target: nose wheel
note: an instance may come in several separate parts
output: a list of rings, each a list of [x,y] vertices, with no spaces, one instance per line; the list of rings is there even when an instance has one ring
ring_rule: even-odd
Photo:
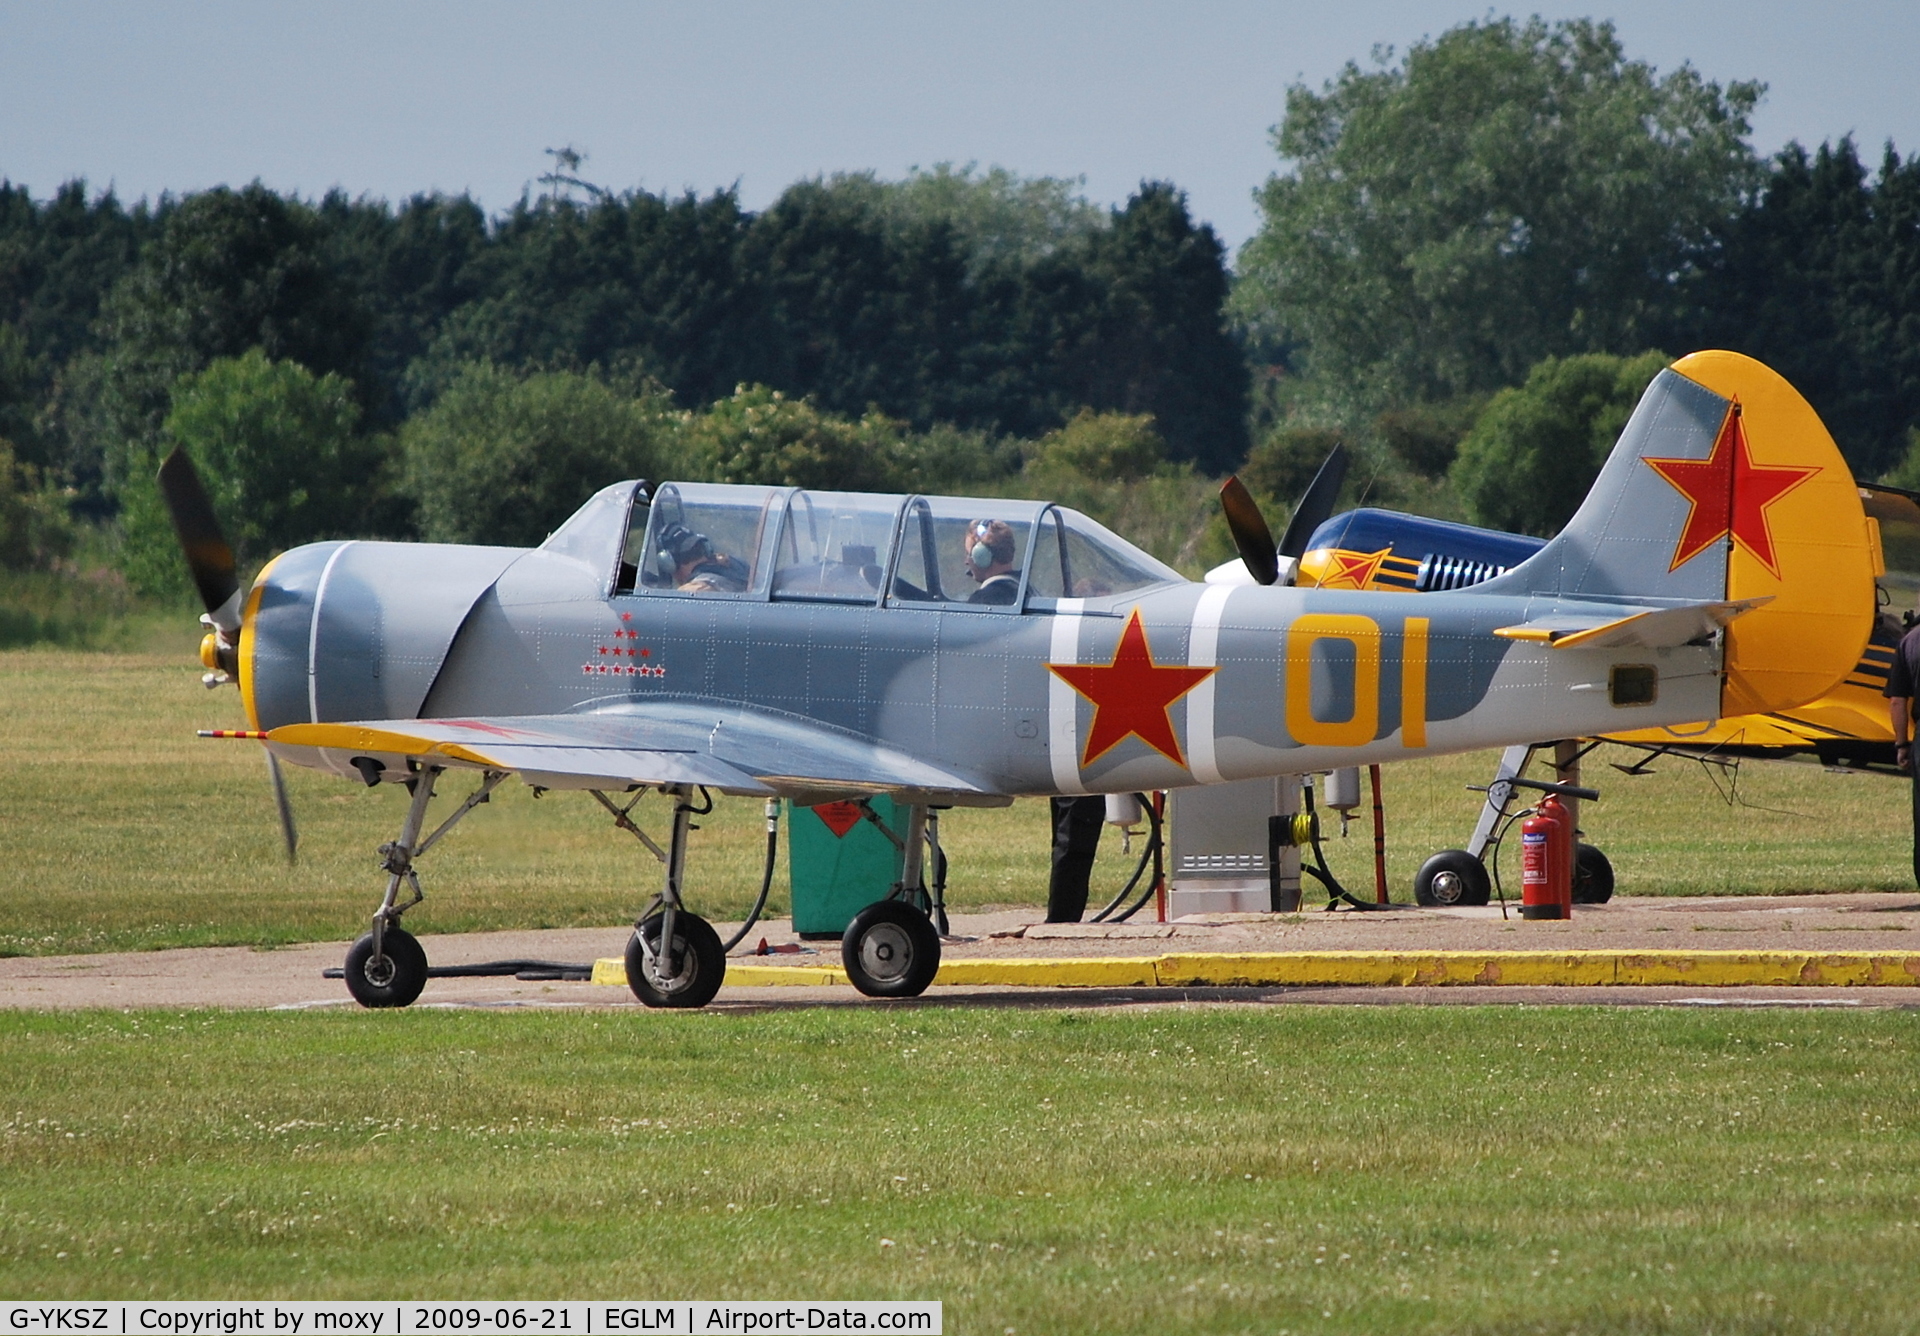
[[[506,777],[505,771],[484,771],[480,786],[436,829],[422,840],[425,817],[442,769],[430,766],[409,774],[406,781],[413,790],[399,839],[381,846],[382,868],[389,874],[385,894],[373,917],[373,930],[351,945],[343,973],[351,997],[367,1008],[407,1007],[418,998],[428,978],[427,953],[415,937],[399,926],[402,916],[425,898],[414,862],[491,794]],[[352,761],[370,787],[385,781],[385,767],[372,757],[357,757]],[[412,894],[403,901],[400,897],[403,886]]]
[[[901,998],[919,996],[932,982],[939,967],[941,948],[939,935],[925,913],[901,900],[882,900],[860,911],[846,928],[842,944],[843,964],[851,982],[863,994],[874,997]]]
[[[355,1001],[367,1008],[407,1007],[418,998],[427,980],[428,964],[425,952],[415,936],[394,925],[385,929],[382,942],[377,944],[371,932],[354,942],[347,955],[344,973],[348,991]]]

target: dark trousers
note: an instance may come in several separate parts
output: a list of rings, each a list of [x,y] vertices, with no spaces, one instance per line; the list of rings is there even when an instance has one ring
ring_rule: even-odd
[[[1105,815],[1105,800],[1101,795],[1076,798],[1056,797],[1051,799],[1053,826],[1052,855],[1047,922],[1079,922],[1087,906],[1090,877]]]
[[[1916,886],[1920,888],[1920,763],[1913,766],[1914,776],[1912,783],[1913,792],[1912,803],[1914,834],[1914,871]]]

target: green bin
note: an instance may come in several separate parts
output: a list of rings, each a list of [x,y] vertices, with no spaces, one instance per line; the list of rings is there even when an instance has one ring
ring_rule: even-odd
[[[792,918],[795,932],[804,938],[839,938],[858,911],[884,898],[900,876],[901,850],[849,800],[812,807],[789,807],[789,841]],[[905,839],[908,811],[883,795],[867,800],[876,814],[901,841]]]

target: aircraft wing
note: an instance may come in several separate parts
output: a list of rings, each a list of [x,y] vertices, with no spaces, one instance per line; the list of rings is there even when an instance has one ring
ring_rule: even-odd
[[[1554,613],[1522,624],[1495,629],[1495,635],[1505,638],[1543,643],[1552,648],[1667,648],[1692,643],[1728,625],[1734,618],[1772,601],[1767,597],[1730,601],[1691,603],[1673,607],[1647,610],[1620,617]]]
[[[528,784],[559,789],[623,789],[631,785],[693,784],[739,795],[790,797],[800,805],[878,793],[905,795],[913,800],[956,805],[1000,805],[1006,801],[969,778],[860,738],[780,715],[738,709],[676,710],[672,707],[541,716],[389,720],[284,725],[267,734],[267,746],[285,760],[347,776],[367,773],[368,758],[399,779],[412,763],[518,772]]]

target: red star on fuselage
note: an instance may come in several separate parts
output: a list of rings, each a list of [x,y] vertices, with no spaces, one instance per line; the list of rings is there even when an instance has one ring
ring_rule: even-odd
[[[1086,767],[1132,735],[1181,766],[1186,764],[1172,726],[1168,707],[1218,669],[1155,665],[1139,611],[1136,606],[1125,625],[1110,665],[1048,665],[1050,670],[1095,705],[1081,764]]]
[[[1821,470],[1816,467],[1760,466],[1752,462],[1737,403],[1731,407],[1709,456],[1704,460],[1644,458],[1645,462],[1690,501],[1689,514],[1668,569],[1676,569],[1726,535],[1763,565],[1777,580],[1780,576],[1766,510],[1775,501]]]

